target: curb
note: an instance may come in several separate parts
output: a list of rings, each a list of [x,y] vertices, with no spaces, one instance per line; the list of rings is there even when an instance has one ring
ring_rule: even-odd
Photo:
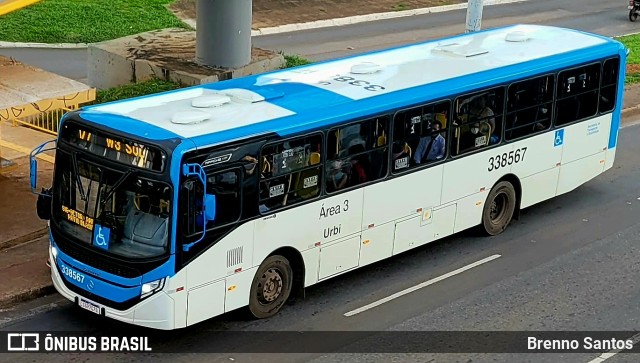
[[[43,286],[31,288],[13,295],[8,296],[0,300],[0,309],[9,309],[17,304],[22,303],[36,299],[42,297],[56,293],[56,291],[52,283]]]
[[[411,16],[450,11],[454,10],[467,9],[468,3],[463,3],[426,8],[415,9],[411,10],[379,13],[316,21],[304,23],[298,23],[258,29],[252,30],[252,36],[257,36],[274,34],[329,27],[341,26],[359,23],[383,20]],[[483,4],[485,6],[524,2],[530,0],[485,0]],[[195,28],[195,22],[190,21],[189,25]]]
[[[44,236],[48,233],[48,227],[44,227],[40,229],[18,237],[12,239],[7,241],[0,242],[0,251],[8,249],[27,243]]]
[[[259,36],[314,29],[329,27],[334,27],[360,23],[426,14],[443,12],[455,10],[466,9],[469,3],[463,3],[410,10],[379,13],[324,20],[302,23],[297,23],[257,29],[252,29],[251,36]],[[0,48],[33,48],[56,49],[78,49],[87,48],[89,44],[83,43],[59,43],[55,44],[43,43],[31,43],[9,42],[0,41]],[[483,5],[486,6],[524,2],[530,0],[485,0]],[[196,30],[196,23],[194,19],[180,19],[186,24]]]
[[[0,48],[30,48],[53,49],[78,49],[87,48],[89,44],[83,43],[30,43],[12,42],[0,41]]]

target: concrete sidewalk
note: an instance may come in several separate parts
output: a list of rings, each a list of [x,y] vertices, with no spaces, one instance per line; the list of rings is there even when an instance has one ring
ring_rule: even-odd
[[[48,236],[46,223],[38,218],[35,211],[35,204],[36,196],[30,193],[28,177],[29,170],[27,157],[13,159],[18,163],[18,167],[0,178],[0,215],[3,219],[0,223],[0,273],[3,277],[0,281],[0,310],[9,308],[17,303],[47,295],[55,292],[50,279],[50,270],[46,264],[48,256]],[[632,123],[640,118],[640,85],[634,85],[626,89],[623,114],[623,125]],[[50,181],[52,166],[45,162],[40,162],[39,166],[42,185],[47,185]],[[36,138],[42,138],[42,134],[38,132],[19,127],[11,131],[25,139]]]

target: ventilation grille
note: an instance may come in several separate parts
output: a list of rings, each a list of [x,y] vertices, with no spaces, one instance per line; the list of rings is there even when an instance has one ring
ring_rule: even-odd
[[[227,267],[231,267],[239,264],[242,263],[243,255],[243,246],[241,246],[227,251]]]

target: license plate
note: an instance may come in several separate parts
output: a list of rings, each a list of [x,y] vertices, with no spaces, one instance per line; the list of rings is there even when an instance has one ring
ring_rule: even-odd
[[[101,307],[95,304],[84,299],[80,298],[78,302],[79,307],[83,308],[96,314],[101,315]]]

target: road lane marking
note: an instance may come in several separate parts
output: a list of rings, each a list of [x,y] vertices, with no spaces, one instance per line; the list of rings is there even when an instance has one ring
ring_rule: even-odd
[[[496,254],[465,266],[437,277],[401,291],[357,309],[345,313],[344,316],[349,317],[371,309],[395,299],[408,294],[456,275],[501,257],[502,255]]]
[[[616,349],[618,350],[614,350],[602,354],[598,357],[588,362],[589,363],[600,363],[614,356],[622,351],[621,349]],[[634,345],[640,342],[640,333],[638,333],[627,340],[632,340],[632,344]]]

